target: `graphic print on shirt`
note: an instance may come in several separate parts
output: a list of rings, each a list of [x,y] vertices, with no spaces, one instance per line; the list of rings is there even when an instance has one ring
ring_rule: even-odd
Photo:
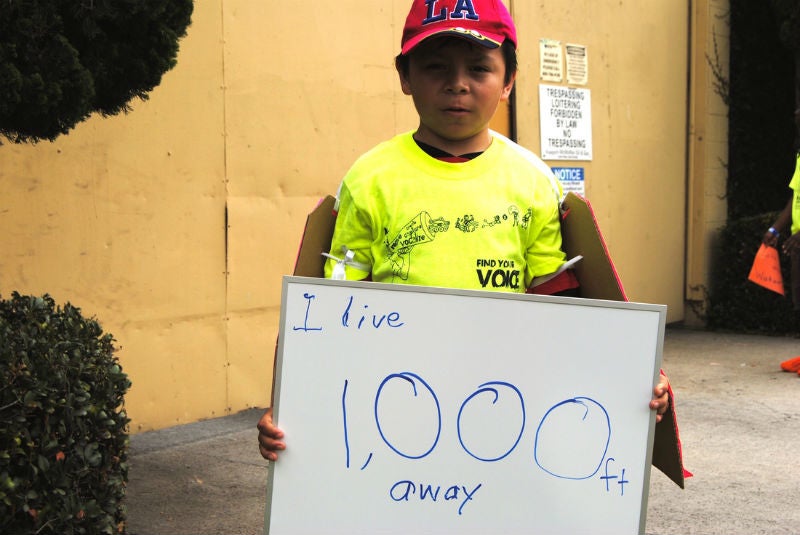
[[[409,221],[392,237],[388,229],[384,229],[386,236],[384,243],[387,250],[386,260],[391,263],[393,281],[397,279],[407,281],[411,270],[412,251],[415,247],[430,245],[438,234],[450,231],[450,220],[442,216],[434,218],[426,211],[422,211]],[[458,216],[454,225],[454,229],[473,239],[483,239],[481,233],[503,225],[507,225],[526,231],[531,223],[533,210],[530,206],[523,214],[516,205],[510,205],[506,212],[488,217],[477,217],[473,214],[466,213]],[[474,262],[477,279],[482,288],[506,288],[519,291],[521,280],[521,266],[515,265],[514,259],[492,258],[476,258]]]
[[[408,280],[411,252],[416,246],[432,242],[438,233],[449,230],[450,222],[440,217],[434,220],[427,211],[423,211],[402,227],[395,237],[390,240],[387,233],[387,239],[385,244],[389,253],[387,257],[392,266],[393,278],[399,278],[403,280]]]

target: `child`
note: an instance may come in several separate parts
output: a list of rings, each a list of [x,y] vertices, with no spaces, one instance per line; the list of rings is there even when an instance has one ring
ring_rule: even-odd
[[[516,75],[516,30],[509,14],[500,0],[414,0],[403,30],[401,54],[395,60],[403,93],[411,96],[420,118],[416,132],[402,134],[374,148],[359,159],[344,178],[338,194],[338,213],[331,248],[331,259],[325,266],[326,277],[458,288],[519,292],[541,291],[531,287],[534,278],[557,273],[566,261],[561,246],[559,203],[562,190],[544,163],[531,153],[488,129],[499,102],[508,98]],[[277,451],[285,449],[282,431],[274,426],[270,409],[258,423],[260,452],[268,460],[277,460]],[[669,406],[669,382],[663,374],[650,403],[659,421]],[[546,293],[574,292],[578,282],[568,269],[547,281]],[[501,277],[491,275],[485,267],[498,258],[512,269]]]
[[[561,248],[559,212],[560,187],[547,176],[546,166],[533,154],[490,132],[488,125],[500,101],[508,98],[516,76],[515,29],[501,2],[418,2],[414,2],[403,33],[402,52],[395,60],[403,92],[412,97],[420,118],[418,130],[400,135],[374,148],[357,161],[342,182],[338,196],[338,214],[330,253],[343,256],[338,265],[330,260],[326,266],[326,277],[359,279],[431,286],[525,292],[535,277],[554,273],[566,260]],[[492,277],[489,269],[481,269],[500,259],[511,268],[508,276]],[[576,288],[576,280],[565,273],[560,290]]]

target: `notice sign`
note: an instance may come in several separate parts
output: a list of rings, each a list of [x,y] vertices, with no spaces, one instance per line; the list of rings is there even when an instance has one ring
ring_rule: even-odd
[[[588,161],[592,160],[591,90],[539,84],[541,155],[543,160],[569,160]]]
[[[587,51],[585,45],[573,44],[566,44],[566,51],[567,75],[567,80],[569,84],[580,85],[586,85],[588,80],[588,68]]]
[[[563,57],[561,44],[559,41],[550,39],[540,39],[540,79],[544,81],[555,82],[561,82],[563,78]]]
[[[584,169],[577,167],[551,167],[552,170],[560,182],[563,188],[564,194],[572,192],[585,197],[585,182]]]

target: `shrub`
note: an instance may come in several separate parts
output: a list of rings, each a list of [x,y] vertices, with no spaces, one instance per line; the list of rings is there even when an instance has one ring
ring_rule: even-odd
[[[3,2],[0,12],[0,135],[16,143],[54,140],[97,111],[104,117],[128,111],[133,98],[147,99],[150,92],[161,83],[162,76],[176,65],[180,39],[186,35],[193,10],[193,0],[77,1],[37,0]]]
[[[765,289],[747,279],[764,232],[776,219],[778,213],[772,212],[729,221],[721,232],[713,267],[706,319],[708,328],[771,335],[788,334],[793,332],[793,312],[790,298]],[[781,253],[781,268],[785,286],[789,279],[789,259]]]
[[[58,308],[51,297],[22,296],[15,292],[10,300],[0,300],[0,534],[88,534],[125,532],[125,509],[122,501],[127,480],[128,419],[123,407],[124,395],[131,384],[114,356],[113,337],[104,333],[96,321],[82,317],[80,310],[68,304]]]

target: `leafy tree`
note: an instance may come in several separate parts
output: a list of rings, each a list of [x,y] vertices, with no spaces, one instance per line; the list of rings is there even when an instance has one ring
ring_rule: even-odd
[[[53,140],[96,112],[108,116],[129,111],[132,98],[147,99],[150,91],[160,84],[162,75],[176,65],[179,40],[186,34],[193,10],[193,0],[0,0],[0,135],[16,143]]]

